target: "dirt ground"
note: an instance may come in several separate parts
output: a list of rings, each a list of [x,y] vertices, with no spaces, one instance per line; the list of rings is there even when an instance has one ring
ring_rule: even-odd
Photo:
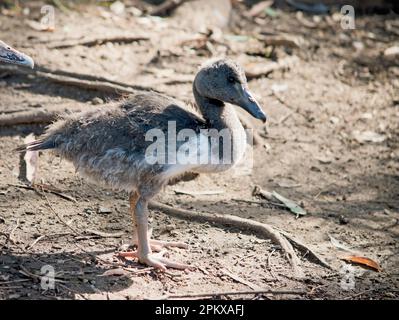
[[[192,210],[235,215],[266,223],[285,231],[325,259],[334,269],[328,270],[299,253],[305,278],[293,278],[291,268],[280,248],[268,240],[235,228],[226,228],[169,217],[161,212],[152,211],[153,236],[165,240],[184,241],[190,245],[188,250],[170,249],[168,254],[176,260],[192,264],[197,270],[187,272],[172,270],[164,274],[142,266],[134,261],[126,262],[117,259],[113,253],[131,242],[131,221],[126,194],[114,192],[89,183],[76,174],[71,164],[48,152],[40,154],[40,179],[76,200],[72,201],[51,193],[43,193],[21,187],[22,157],[14,150],[32,132],[39,136],[47,124],[3,126],[0,131],[0,299],[144,299],[191,293],[214,292],[218,299],[397,299],[399,295],[399,161],[399,58],[383,55],[386,49],[399,43],[398,17],[393,15],[357,16],[355,30],[343,30],[334,15],[316,17],[285,11],[249,19],[245,15],[249,9],[240,4],[233,7],[229,26],[222,31],[214,25],[212,35],[201,33],[189,23],[182,26],[182,13],[166,18],[144,16],[132,8],[119,15],[105,7],[83,6],[64,12],[56,8],[56,27],[52,33],[33,30],[25,21],[39,18],[38,8],[34,6],[28,15],[15,15],[10,10],[0,15],[0,39],[31,55],[39,66],[99,76],[121,82],[153,88],[187,101],[192,101],[191,82],[199,65],[211,57],[227,56],[240,62],[246,70],[257,70],[262,66],[289,56],[298,56],[299,62],[289,68],[251,79],[248,84],[270,119],[266,126],[248,118],[263,140],[253,149],[253,168],[243,165],[227,173],[206,176],[169,186],[157,199],[163,203]],[[33,76],[0,71],[0,114],[7,115],[34,110],[76,111],[97,108],[117,96],[55,83]],[[300,203],[308,214],[297,219],[292,213],[251,195],[255,184]],[[106,43],[90,47],[83,45],[54,49],[51,45],[83,37],[110,37],[117,35],[143,35],[149,39],[127,43]],[[261,289],[305,291],[305,294],[222,296],[216,292]],[[348,264],[340,258],[354,254],[372,259],[381,265],[381,273]],[[262,37],[282,34],[294,37],[299,46],[267,46]],[[56,278],[55,289],[44,290],[41,276],[47,265],[55,269]],[[113,237],[92,234],[88,229],[120,235]],[[353,280],[350,289],[343,284],[348,277]],[[74,234],[59,218],[80,232]],[[181,194],[181,190],[197,193],[193,195]]]

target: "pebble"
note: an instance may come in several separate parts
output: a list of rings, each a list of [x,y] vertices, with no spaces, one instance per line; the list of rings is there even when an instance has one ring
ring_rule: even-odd
[[[339,218],[339,222],[341,225],[345,225],[349,223],[348,217],[347,219],[344,215],[340,215]]]
[[[98,214],[108,214],[112,213],[112,210],[108,208],[101,206],[100,206],[97,211]]]
[[[92,102],[93,105],[99,105],[104,103],[104,102],[101,98],[97,97],[93,98],[91,102]]]

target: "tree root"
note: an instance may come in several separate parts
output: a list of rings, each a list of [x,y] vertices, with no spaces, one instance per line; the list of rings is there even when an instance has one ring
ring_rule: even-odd
[[[48,74],[52,74],[61,76],[65,76],[74,78],[98,82],[104,82],[114,84],[119,86],[126,87],[139,91],[153,91],[158,92],[152,88],[144,86],[128,84],[123,82],[113,80],[105,77],[79,73],[62,70],[56,69],[52,69],[36,64],[35,70]]]
[[[167,295],[160,297],[160,300],[189,298],[192,299],[199,298],[203,299],[209,297],[231,296],[242,295],[256,295],[261,294],[284,295],[305,295],[308,293],[305,291],[298,291],[300,290],[293,291],[285,290],[281,290],[259,289],[261,290],[256,290],[234,291],[230,291],[222,292],[224,291],[217,292],[199,293],[185,294]]]
[[[322,258],[303,243],[297,240],[292,238],[288,233],[277,228],[280,233],[290,242],[291,242],[294,247],[306,256],[307,256],[307,259],[319,265],[331,270],[335,269]]]
[[[148,206],[152,209],[159,210],[169,215],[182,219],[190,219],[191,221],[206,222],[214,223],[225,226],[230,226],[251,231],[261,236],[272,240],[277,245],[279,245],[286,254],[287,259],[291,265],[296,277],[299,278],[303,278],[304,276],[302,269],[300,267],[300,260],[296,254],[290,242],[278,231],[273,227],[269,225],[252,220],[230,215],[224,215],[213,213],[203,213],[190,211],[188,210],[175,208],[155,201],[151,201]]]

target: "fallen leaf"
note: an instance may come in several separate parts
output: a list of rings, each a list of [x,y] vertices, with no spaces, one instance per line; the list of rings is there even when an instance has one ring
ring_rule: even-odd
[[[298,205],[298,204],[291,200],[286,198],[274,191],[273,191],[272,195],[286,206],[289,210],[297,215],[297,216],[302,215],[306,215],[307,213],[303,208]]]
[[[377,262],[373,261],[373,260],[366,257],[354,256],[347,256],[349,257],[340,258],[343,260],[350,263],[357,264],[363,266],[365,266],[375,271],[380,272],[382,271],[382,269]]]

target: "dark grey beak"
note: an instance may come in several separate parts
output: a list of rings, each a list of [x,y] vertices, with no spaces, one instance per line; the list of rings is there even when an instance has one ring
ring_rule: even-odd
[[[244,109],[254,117],[262,121],[262,122],[266,122],[267,118],[260,105],[259,104],[252,95],[246,88],[242,88],[242,93],[241,98],[238,104],[240,107]]]
[[[34,66],[34,62],[32,58],[25,54],[20,52],[4,43],[4,42],[0,41],[0,61],[2,62],[19,65],[31,68],[35,67]]]

